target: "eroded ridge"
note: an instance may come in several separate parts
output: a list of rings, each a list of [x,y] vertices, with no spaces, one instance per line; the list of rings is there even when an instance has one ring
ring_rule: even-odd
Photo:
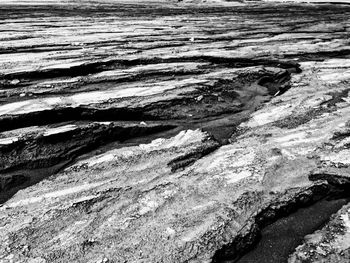
[[[136,137],[144,137],[143,142],[150,141],[149,135],[170,136],[189,128],[202,128],[213,135],[220,144],[226,144],[234,129],[257,108],[273,96],[282,94],[290,87],[289,82],[292,74],[300,71],[298,63],[287,59],[262,56],[252,58],[247,54],[237,57],[233,54],[217,53],[211,44],[212,38],[202,33],[203,27],[199,24],[209,21],[207,15],[216,16],[223,8],[213,10],[191,5],[198,14],[198,20],[192,22],[190,30],[183,30],[192,14],[184,6],[155,8],[149,14],[149,5],[115,4],[106,2],[100,5],[90,4],[79,6],[72,0],[68,6],[51,3],[47,5],[12,5],[8,2],[1,8],[5,15],[0,28],[2,33],[0,59],[1,70],[0,75],[0,163],[2,200],[6,200],[6,191],[12,192],[37,182],[42,177],[35,174],[51,175],[79,156],[113,142],[123,143]],[[203,155],[194,152],[191,157],[171,163],[173,169],[182,168]],[[212,34],[220,36],[224,33],[213,22]],[[132,12],[138,18],[129,20]],[[229,26],[224,30],[229,32]]]
[[[348,139],[350,102],[348,92],[350,62],[348,56],[349,8],[344,6],[276,5],[268,4],[234,7],[179,5],[163,7],[110,3],[106,6],[86,5],[76,9],[70,7],[1,7],[3,17],[0,62],[2,66],[0,118],[1,128],[2,188],[8,189],[26,180],[35,169],[41,170],[35,185],[27,185],[0,206],[0,261],[9,262],[217,262],[237,259],[256,241],[261,227],[291,212],[301,205],[307,205],[326,195],[330,186],[344,184],[349,164]],[[87,152],[74,163],[60,165]],[[6,26],[14,21],[16,32],[9,30]],[[111,141],[124,142],[105,147]],[[124,141],[131,137],[136,140],[130,143]],[[52,174],[43,167],[55,170]]]

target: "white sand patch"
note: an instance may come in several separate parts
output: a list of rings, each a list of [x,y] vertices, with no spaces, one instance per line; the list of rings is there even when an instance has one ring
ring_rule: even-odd
[[[54,128],[51,128],[44,132],[43,136],[48,136],[56,134],[64,133],[65,132],[74,130],[78,128],[76,125],[67,125],[63,126]]]
[[[7,138],[1,138],[0,141],[0,145],[8,145],[18,141],[19,140],[18,137],[11,137]]]

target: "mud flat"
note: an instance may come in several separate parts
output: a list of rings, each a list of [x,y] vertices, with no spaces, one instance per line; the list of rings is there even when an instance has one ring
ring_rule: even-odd
[[[0,8],[0,239],[0,262],[234,262],[246,255],[265,233],[281,224],[279,232],[305,217],[323,218],[306,224],[296,242],[291,240],[289,252],[284,252],[283,259],[293,262],[327,262],[329,258],[348,263],[346,206],[332,216],[347,200],[350,166],[350,87],[350,6],[334,4],[252,3],[216,3],[166,2],[91,1],[45,2],[6,1]],[[325,201],[335,190],[340,194],[331,205]],[[324,244],[331,246],[337,242],[335,249],[316,249]],[[333,227],[341,221],[343,226]]]

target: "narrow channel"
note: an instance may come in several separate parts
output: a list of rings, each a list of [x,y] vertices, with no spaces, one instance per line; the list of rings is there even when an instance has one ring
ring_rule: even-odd
[[[234,261],[225,261],[221,263],[280,263],[287,262],[290,254],[294,251],[297,246],[301,244],[305,236],[314,232],[323,227],[324,224],[328,222],[331,215],[337,212],[344,205],[350,202],[350,197],[330,196],[319,201],[308,207],[304,207],[299,209],[295,212],[286,217],[281,218],[275,222],[262,229],[261,234],[261,238],[254,248],[239,259]]]

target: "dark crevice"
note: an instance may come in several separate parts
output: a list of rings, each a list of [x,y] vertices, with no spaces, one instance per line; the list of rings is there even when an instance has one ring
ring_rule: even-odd
[[[79,128],[72,131],[57,134],[49,136],[36,136],[22,140],[7,146],[0,146],[0,204],[12,197],[17,191],[35,184],[46,178],[55,174],[74,162],[76,158],[112,142],[118,142],[122,146],[124,141],[155,135],[176,128],[176,126],[167,124],[163,124],[148,126],[133,126],[125,127],[111,124],[107,126],[95,124],[86,128]]]
[[[298,194],[291,196],[287,199],[277,200],[261,210],[253,219],[252,217],[253,223],[249,226],[248,230],[242,231],[244,234],[238,234],[236,238],[224,246],[216,252],[212,260],[213,263],[235,262],[239,262],[239,259],[256,245],[260,237],[261,229],[262,229],[280,218],[288,215],[301,207],[309,205],[327,194],[328,190],[328,186],[324,184],[320,184],[305,190]]]
[[[350,56],[350,49],[344,49],[340,50],[326,51],[308,52],[296,54],[289,54],[283,55],[284,58],[289,59],[298,59],[298,61],[323,61],[330,58],[345,58]]]
[[[345,191],[349,191],[349,195],[350,193],[350,177],[348,176],[344,176],[340,174],[334,173],[312,173],[311,175],[310,173],[309,179],[312,181],[324,180],[334,187],[341,189]]]
[[[75,82],[71,83],[60,83],[52,84],[52,88],[56,89],[44,92],[40,90],[37,94],[34,89],[33,95],[61,95],[65,94],[76,93],[80,91],[79,88],[83,88],[83,91],[86,92],[92,90],[96,90],[107,89],[109,83],[122,85],[123,84],[140,81],[144,81],[157,79],[162,80],[167,80],[170,78],[182,78],[204,73],[205,69],[197,68],[199,69],[186,70],[186,69],[174,71],[170,70],[172,69],[161,71],[140,72],[132,74],[130,76],[106,79],[91,79],[87,76],[77,75],[83,78]],[[4,89],[9,89],[22,88],[38,84],[37,83],[38,79],[22,79],[21,81],[16,78],[14,80],[10,79],[6,79],[0,80],[0,86]],[[48,80],[51,81],[54,79],[49,77],[46,79],[45,77],[39,80],[44,81]],[[59,79],[63,76],[56,76],[57,79]],[[64,92],[67,90],[68,92]]]
[[[198,149],[194,150],[194,151],[178,157],[169,162],[167,165],[171,167],[171,171],[174,172],[181,170],[191,165],[201,158],[213,152],[221,146],[221,144],[212,137],[211,140],[211,145],[205,144]]]
[[[350,202],[350,180],[335,174],[311,174],[310,180],[317,181],[315,185],[308,189],[284,200],[271,203],[268,207],[264,208],[252,219],[253,223],[246,229],[242,229],[241,233],[233,240],[229,243],[225,245],[215,253],[212,263],[276,263],[287,262],[288,257],[303,240],[304,236],[312,233],[318,229],[322,228],[329,219],[331,215],[335,213],[344,205]]]
[[[147,120],[151,120],[143,113],[141,108],[137,109],[121,108],[101,109],[97,109],[90,107],[67,107],[65,108],[56,108],[48,110],[33,112],[21,115],[16,115],[5,117],[0,118],[0,131],[2,132],[8,130],[37,125],[43,125],[63,122],[72,121],[86,120],[95,121],[112,121]]]
[[[16,170],[12,172],[4,173],[0,173],[0,205],[4,203],[8,200],[20,190],[31,186],[42,181],[42,180],[59,172],[69,165],[73,160],[67,160],[52,166],[43,168],[34,169]]]
[[[200,128],[213,136],[212,143],[202,148],[173,160],[168,164],[173,172],[185,168],[204,156],[214,151],[222,145],[228,143],[232,134],[240,123],[248,118],[251,112],[278,93],[279,95],[288,89],[291,72],[299,72],[299,66],[295,64],[276,62],[280,66],[288,69],[277,74],[264,70],[253,73],[242,74],[237,78],[230,80],[218,80],[211,86],[199,86],[196,91],[181,98],[168,101],[160,101],[147,106],[130,108],[124,107],[112,107],[114,102],[117,106],[118,101],[109,101],[105,108],[101,105],[62,108],[58,107],[48,110],[27,113],[22,115],[3,116],[0,120],[0,132],[20,128],[34,126],[92,121],[117,121],[123,123],[106,125],[95,123],[83,128],[48,136],[38,136],[26,137],[8,145],[0,146],[0,177],[1,181],[0,200],[7,200],[14,192],[34,184],[64,168],[78,157],[92,152],[108,143],[119,142],[144,137],[143,141],[153,137],[157,133],[172,130],[195,129]],[[209,58],[214,63],[237,63],[229,59]],[[252,60],[241,61],[243,67],[248,65]],[[134,122],[138,125],[127,126],[127,122]]]
[[[209,62],[215,64],[223,64],[228,66],[237,68],[241,67],[258,66],[270,66],[279,67],[285,69],[294,69],[298,72],[301,72],[298,64],[292,61],[284,61],[269,59],[259,59],[237,58],[229,58],[209,56],[195,56],[193,57],[178,57],[163,59],[165,58],[148,58],[124,60],[122,59],[117,59],[106,61],[97,61],[68,68],[62,68],[42,70],[27,72],[21,72],[8,74],[0,76],[3,80],[24,79],[22,80],[35,79],[43,79],[61,77],[67,77],[86,76],[90,74],[102,72],[102,71],[128,67],[152,64],[167,63],[192,62]]]
[[[103,125],[95,123],[84,128],[78,128],[71,131],[55,134],[48,136],[40,135],[36,135],[32,137],[23,139],[8,145],[4,145],[0,147],[0,173],[4,173],[20,169],[34,169],[53,166],[61,162],[73,159],[78,156],[110,142],[118,141],[122,142],[128,139],[165,131],[176,128],[176,126],[167,124],[163,124],[148,126],[137,125],[129,126],[121,126],[112,124],[108,125]]]
[[[227,58],[208,56],[163,59],[158,58],[127,60],[120,59],[104,61],[100,58],[91,59],[93,62],[65,69],[55,69],[0,75],[0,88],[11,88],[22,87],[31,81],[65,77],[85,76],[107,70],[122,69],[134,66],[160,63],[183,62],[210,62],[212,67],[223,66],[232,67],[269,66],[287,69],[285,73],[275,76],[261,76],[254,80],[254,84],[267,88],[267,94],[260,93],[242,98],[237,90],[232,88],[236,83],[222,81],[213,87],[204,87],[192,96],[170,102],[162,101],[143,108],[118,108],[118,102],[113,101],[102,106],[96,105],[76,107],[60,108],[14,116],[4,116],[0,118],[0,131],[4,131],[24,127],[73,121],[138,121],[147,122],[155,120],[163,124],[153,127],[113,127],[102,128],[97,126],[47,137],[29,138],[0,148],[0,156],[14,159],[1,162],[3,172],[0,176],[0,204],[4,202],[19,190],[39,182],[44,178],[60,171],[78,157],[110,142],[123,141],[144,136],[148,139],[157,132],[166,131],[176,127],[175,129],[204,127],[218,141],[209,146],[179,157],[173,160],[168,164],[174,172],[184,168],[206,155],[214,151],[228,140],[233,134],[237,135],[235,128],[263,103],[273,96],[281,95],[289,89],[290,74],[301,72],[299,65],[293,62],[267,58],[260,59]],[[286,33],[295,32],[294,27],[298,27],[295,17],[302,17],[309,20],[311,29],[313,21],[323,21],[327,24],[337,23],[341,19],[346,21],[349,8],[345,6],[327,5],[305,5],[295,6],[287,4],[269,6],[253,4],[248,8],[239,7],[211,8],[163,7],[155,5],[152,8],[140,5],[101,5],[87,8],[84,3],[81,7],[61,6],[42,6],[20,7],[15,5],[0,7],[0,16],[6,25],[8,19],[20,18],[25,21],[35,17],[42,17],[46,19],[52,16],[57,18],[39,22],[42,27],[58,27],[57,22],[63,18],[65,22],[74,21],[71,17],[82,19],[109,15],[113,17],[138,17],[144,16],[150,19],[160,16],[177,16],[185,21],[184,14],[191,14],[192,18],[208,15],[214,18],[227,15],[245,17],[248,22],[253,18],[259,29],[269,20],[268,26],[283,28]],[[264,208],[253,218],[253,223],[247,226],[236,238],[216,252],[212,262],[236,262],[254,246],[266,229],[279,219],[288,217],[302,207],[310,207],[314,204],[321,204],[326,198],[343,198],[348,191],[349,180],[337,174],[314,173],[309,180],[325,181],[292,196],[282,197]],[[312,60],[316,61],[336,57],[344,58],[350,56],[350,50],[308,52],[310,53],[279,55],[287,59]],[[295,127],[310,120],[322,112],[314,110],[302,115],[295,121],[287,119],[281,125]],[[240,28],[230,28],[220,34],[224,35],[233,30],[250,32],[253,36],[260,33],[253,30],[253,25]],[[129,81],[161,76],[148,74],[122,80]],[[83,243],[83,251],[91,246],[93,241],[88,241]],[[282,23],[276,19],[276,12],[287,20]],[[332,108],[339,100],[336,99],[327,105]],[[259,258],[254,262],[265,263],[264,258]],[[20,49],[10,49],[9,52],[21,52]],[[258,97],[259,102],[250,104]],[[81,49],[72,46],[67,49]],[[171,125],[164,123],[171,120]],[[238,87],[246,87],[238,83]],[[151,36],[147,41],[153,41]],[[288,25],[292,27],[288,32]],[[8,51],[2,49],[0,53]],[[280,260],[274,263],[284,262]]]
[[[198,87],[196,91],[181,98],[170,101],[159,101],[146,106],[138,107],[121,107],[113,106],[113,103],[117,105],[118,100],[110,100],[104,109],[102,105],[96,105],[72,107],[58,107],[47,110],[32,112],[20,115],[14,115],[2,116],[0,119],[0,132],[8,130],[36,125],[43,125],[62,122],[86,120],[95,121],[127,121],[176,120],[188,122],[195,122],[194,121],[227,114],[234,114],[246,110],[253,111],[265,101],[267,101],[273,96],[282,94],[290,88],[289,82],[291,77],[292,72],[300,71],[297,64],[290,64],[286,63],[285,65],[288,69],[276,74],[263,70],[250,74],[242,74],[231,80],[217,80],[213,85],[207,86],[203,85]],[[256,97],[260,97],[258,101],[254,102]]]

